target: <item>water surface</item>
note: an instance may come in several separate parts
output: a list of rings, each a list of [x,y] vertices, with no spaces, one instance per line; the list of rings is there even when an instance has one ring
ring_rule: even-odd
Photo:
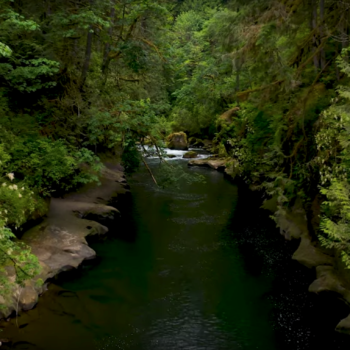
[[[349,339],[332,331],[343,309],[338,303],[328,304],[319,313],[321,300],[307,293],[307,287],[314,277],[314,273],[289,260],[296,245],[285,242],[266,213],[259,208],[261,201],[243,187],[230,183],[221,173],[208,169],[193,168],[188,170],[185,161],[175,159],[186,171],[200,173],[206,178],[206,184],[180,184],[179,188],[157,189],[144,168],[128,180],[132,191],[132,205],[125,214],[126,224],[116,230],[108,241],[92,244],[99,257],[94,264],[86,266],[77,273],[58,280],[42,297],[36,309],[23,314],[7,326],[1,336],[13,339],[11,349],[74,350],[122,349],[129,350],[298,350],[307,350],[326,346],[333,350],[349,349]],[[155,172],[158,164],[156,159],[148,161]]]

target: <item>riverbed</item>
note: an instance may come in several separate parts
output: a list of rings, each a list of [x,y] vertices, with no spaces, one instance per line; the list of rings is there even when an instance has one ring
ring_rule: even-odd
[[[233,183],[216,170],[194,167],[189,170],[181,152],[175,152],[174,164],[181,165],[186,172],[200,174],[205,178],[205,183],[188,184],[183,182],[169,188],[157,188],[144,167],[128,178],[132,195],[131,203],[122,211],[125,222],[114,230],[106,240],[91,244],[99,257],[94,262],[84,265],[78,272],[65,274],[52,283],[34,310],[24,313],[9,322],[0,337],[12,339],[12,344],[2,346],[9,349],[70,350],[124,349],[129,350],[290,350],[309,350],[317,348],[341,350],[350,349],[350,338],[333,332],[340,316],[349,314],[342,304],[307,293],[307,289],[316,274],[290,260],[298,242],[287,242],[279,234],[267,211],[260,209],[261,194],[252,193],[242,183]],[[148,159],[149,166],[157,175],[158,159]]]

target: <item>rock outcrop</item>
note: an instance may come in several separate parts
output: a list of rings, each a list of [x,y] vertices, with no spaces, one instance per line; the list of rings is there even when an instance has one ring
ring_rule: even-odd
[[[308,268],[316,270],[316,279],[309,287],[309,292],[318,294],[325,293],[334,295],[345,302],[344,308],[350,306],[350,286],[346,281],[342,273],[343,268],[339,262],[338,257],[334,256],[333,252],[325,249],[321,246],[317,239],[313,238],[309,230],[306,213],[302,206],[301,200],[297,199],[292,207],[286,210],[283,214],[279,212],[275,215],[278,227],[280,227],[281,234],[287,239],[300,239],[300,243],[292,258]],[[341,320],[335,330],[350,335],[350,314],[349,317]],[[263,206],[267,207],[271,203],[267,203]]]
[[[169,149],[180,150],[188,150],[188,146],[187,135],[183,132],[177,132],[179,133],[174,133],[169,135],[166,140],[166,144]]]
[[[320,247],[318,247],[316,242],[312,242],[311,238],[308,234],[304,232],[301,237],[301,241],[299,246],[293,255],[292,259],[297,261],[303,265],[309,268],[315,268],[321,266],[330,266],[334,265],[334,258],[331,256],[326,254],[322,251]]]
[[[226,164],[226,159],[220,159],[214,158],[216,159],[211,158],[207,158],[205,159],[201,159],[189,161],[188,165],[191,166],[197,166],[208,167],[216,170],[223,171],[225,170]]]
[[[0,317],[8,317],[13,311],[30,310],[35,306],[38,300],[38,295],[46,291],[46,284],[48,280],[65,271],[77,268],[83,261],[95,258],[96,254],[87,244],[86,237],[96,235],[105,235],[108,231],[108,227],[115,226],[120,217],[120,213],[114,206],[120,203],[121,199],[129,193],[128,186],[124,177],[123,169],[115,161],[105,162],[105,167],[100,178],[101,185],[89,184],[75,192],[67,195],[63,198],[52,198],[49,213],[42,223],[32,228],[23,235],[22,239],[31,249],[32,253],[36,255],[42,268],[40,275],[31,280],[27,280],[24,287],[14,286],[12,299],[0,301],[5,307],[0,313]],[[8,266],[5,270],[7,277],[10,281],[15,281],[16,275],[14,266]]]
[[[194,151],[188,151],[190,152],[186,152],[183,156],[183,158],[187,159],[196,158],[198,157],[198,153]]]
[[[324,292],[332,292],[336,294],[349,304],[350,304],[350,292],[345,286],[341,279],[341,278],[336,270],[333,266],[316,266],[316,272],[317,278],[309,287],[309,291],[318,294]]]
[[[280,233],[288,240],[296,239],[300,239],[304,233],[308,232],[308,228],[307,217],[300,198],[297,198],[294,204],[290,209],[281,211],[277,210],[277,207],[274,209],[277,225],[280,229]]]

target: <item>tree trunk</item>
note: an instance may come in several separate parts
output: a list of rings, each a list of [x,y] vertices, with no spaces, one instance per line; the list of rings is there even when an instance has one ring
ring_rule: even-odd
[[[84,86],[87,76],[90,65],[92,49],[93,32],[93,28],[91,24],[88,30],[86,46],[84,61],[81,75],[80,84],[80,89]],[[89,0],[89,2],[92,9],[93,4],[93,0]]]
[[[110,42],[108,42],[105,44],[103,57],[102,72],[105,74],[108,67],[108,56],[110,52],[111,46]],[[116,12],[115,7],[115,3],[113,3],[114,6],[112,7],[110,15],[110,25],[111,25],[108,31],[108,36],[109,36],[108,40],[112,41],[113,27],[115,19],[115,14]]]
[[[325,5],[325,0],[320,0],[320,43],[322,43],[322,39],[324,38],[325,34],[325,25],[324,21]],[[326,65],[326,59],[325,50],[323,46],[320,52],[320,59],[321,69],[324,69]]]
[[[315,0],[310,0],[311,10],[311,30],[314,32],[312,42],[312,49],[314,66],[316,71],[318,71],[320,67],[319,60],[319,56],[318,52],[316,55],[317,47],[318,49],[317,30],[317,5]]]

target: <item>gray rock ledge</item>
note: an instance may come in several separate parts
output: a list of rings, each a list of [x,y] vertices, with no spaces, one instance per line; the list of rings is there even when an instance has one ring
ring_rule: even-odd
[[[114,161],[105,162],[105,166],[100,179],[101,185],[89,184],[83,187],[76,192],[66,195],[63,199],[53,198],[50,204],[49,213],[42,223],[25,232],[22,239],[37,257],[42,267],[41,273],[33,279],[26,281],[24,287],[14,286],[12,294],[7,300],[1,298],[0,302],[4,307],[0,312],[0,318],[7,318],[15,311],[28,310],[32,309],[38,301],[38,296],[47,289],[47,281],[62,272],[77,268],[83,261],[95,258],[96,254],[87,244],[86,237],[94,235],[105,235],[108,231],[107,226],[120,217],[120,213],[114,206],[121,203],[121,198],[129,192],[122,168]],[[6,276],[10,281],[15,281],[16,276],[14,266],[7,266],[5,270]]]

